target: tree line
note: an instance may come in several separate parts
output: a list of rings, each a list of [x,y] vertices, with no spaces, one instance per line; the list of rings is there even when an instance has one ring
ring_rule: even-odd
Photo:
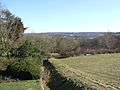
[[[107,32],[105,33],[104,34],[104,35],[96,37],[64,37],[59,35],[55,35],[51,36],[44,34],[36,34],[26,35],[25,37],[30,40],[32,40],[30,41],[34,43],[36,42],[38,47],[39,47],[40,52],[45,56],[51,56],[51,55],[56,57],[58,58],[62,58],[72,56],[84,55],[89,54],[97,54],[112,53],[116,53],[120,52],[120,35],[119,33]]]

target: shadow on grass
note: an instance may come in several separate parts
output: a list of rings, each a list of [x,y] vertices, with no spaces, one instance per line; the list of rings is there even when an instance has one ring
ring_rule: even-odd
[[[5,71],[0,71],[0,76],[5,77],[11,77],[13,79],[26,80],[32,80],[32,77],[30,73],[28,72],[22,72],[18,74],[17,74],[14,72],[10,71],[6,69]]]
[[[50,71],[50,80],[47,85],[49,85],[47,86],[51,89],[49,90],[84,90],[84,87],[80,87],[75,84],[71,81],[67,80],[68,79],[62,76],[61,75],[50,62],[46,60],[46,61],[43,62],[44,65],[47,70]]]

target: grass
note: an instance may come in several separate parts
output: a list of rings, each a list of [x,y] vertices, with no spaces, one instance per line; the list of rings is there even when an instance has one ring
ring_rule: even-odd
[[[42,90],[40,80],[28,80],[15,82],[11,82],[13,81],[12,79],[8,80],[5,80],[8,78],[4,77],[3,78],[0,74],[0,80],[4,83],[0,83],[0,90]],[[16,61],[15,58],[9,58],[11,59],[0,57],[0,71],[4,70],[2,71],[6,70],[7,66],[12,63]],[[45,90],[49,90],[49,89],[47,86],[43,89]],[[10,82],[8,82],[9,80]]]
[[[86,56],[73,57],[62,59],[51,59],[51,61],[50,61],[58,70],[61,74],[67,77],[69,78],[67,79],[71,79],[74,80],[74,81],[79,83],[81,81],[84,85],[86,84],[94,88],[96,88],[100,90],[106,89],[115,90],[113,89],[118,90],[120,90],[120,54],[100,54],[102,55]]]
[[[25,81],[21,81],[8,83],[1,83],[0,86],[0,90],[41,90],[40,83],[40,81],[38,80],[29,80]]]

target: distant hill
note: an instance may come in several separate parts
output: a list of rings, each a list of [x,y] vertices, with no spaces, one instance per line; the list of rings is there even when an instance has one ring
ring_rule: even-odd
[[[46,32],[48,33],[43,33],[51,36],[56,35],[62,36],[75,37],[79,37],[84,36],[91,37],[95,37],[104,35],[105,32]]]
[[[26,36],[36,35],[43,34],[50,36],[57,36],[70,37],[95,37],[102,36],[107,32],[47,32],[45,33],[25,33]],[[111,32],[114,33],[116,35],[120,35],[120,32]]]

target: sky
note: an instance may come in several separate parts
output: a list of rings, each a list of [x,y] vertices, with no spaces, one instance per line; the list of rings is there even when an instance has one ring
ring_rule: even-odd
[[[120,0],[0,0],[2,4],[3,7],[6,8],[11,11],[14,15],[19,16],[24,24],[25,27],[30,27],[24,32],[28,33],[32,33],[49,32],[108,32],[106,31],[115,32],[119,32],[120,30]]]

